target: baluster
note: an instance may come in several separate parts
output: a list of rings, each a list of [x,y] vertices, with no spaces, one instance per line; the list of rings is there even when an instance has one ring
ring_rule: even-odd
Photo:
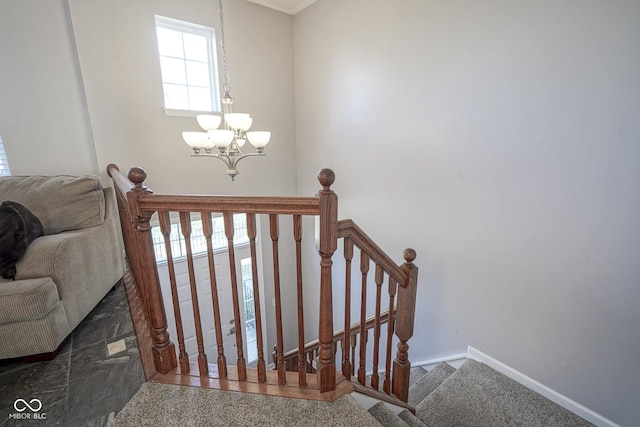
[[[360,344],[359,361],[358,380],[362,385],[366,385],[366,342],[367,338],[366,319],[366,305],[367,283],[367,278],[369,269],[370,259],[367,253],[361,250],[361,260],[360,267],[362,275],[361,295],[360,326]]]
[[[392,348],[395,320],[394,312],[395,310],[395,298],[397,286],[396,280],[389,276],[388,288],[389,298],[389,314],[387,326],[387,341],[386,352],[385,375],[385,379],[383,385],[384,392],[389,395],[391,394],[391,364]]]
[[[319,334],[319,348],[317,364],[317,382],[321,393],[336,390],[336,373],[335,358],[331,348],[333,341],[332,281],[332,257],[337,248],[337,240],[338,232],[337,217],[338,201],[337,196],[330,188],[335,179],[335,173],[329,169],[322,169],[318,175],[318,180],[323,187],[319,194],[319,253],[321,258],[320,285]]]
[[[378,365],[379,357],[380,335],[380,322],[381,300],[381,290],[384,278],[384,272],[382,268],[379,264],[376,264],[375,278],[376,288],[376,302],[374,326],[374,338],[373,361],[373,370],[371,380],[371,387],[378,391],[379,388],[379,382]]]
[[[274,290],[276,307],[276,321],[277,359],[276,366],[278,373],[278,384],[283,386],[286,382],[286,378],[285,367],[283,363],[283,329],[282,318],[281,295],[280,285],[279,262],[279,257],[278,242],[279,236],[278,219],[278,215],[270,214],[269,216],[270,228],[270,236],[272,240],[273,261],[274,273]]]
[[[393,366],[392,389],[394,395],[406,402],[408,398],[409,381],[411,365],[408,356],[409,345],[407,343],[413,334],[415,313],[415,301],[417,289],[417,282],[418,268],[413,263],[417,253],[412,249],[405,249],[404,254],[405,261],[403,268],[407,274],[407,286],[398,288],[398,306],[396,324],[396,335],[399,339],[397,355]]]
[[[306,363],[304,355],[305,340],[304,337],[304,317],[303,304],[304,306],[303,293],[302,264],[302,249],[301,245],[302,235],[302,224],[301,215],[293,215],[294,238],[296,245],[296,261],[297,283],[298,320],[298,342],[299,354],[298,359],[299,387],[305,387],[306,383]]]
[[[256,247],[256,215],[252,213],[246,213],[247,227],[247,231],[250,242],[250,248],[253,284],[255,317],[256,321],[256,330],[258,357],[257,363],[258,381],[262,383],[266,382],[266,366],[264,358],[264,350],[261,314],[258,275],[258,261]]]
[[[222,325],[220,314],[220,309],[217,284],[212,238],[213,232],[211,213],[202,211],[201,216],[203,227],[203,231],[206,240],[208,261],[209,267],[210,283],[212,299],[215,332],[216,336],[218,377],[221,379],[227,378],[227,371],[226,358],[224,351]]]
[[[344,237],[344,253],[346,264],[345,291],[345,309],[344,332],[344,339],[342,348],[343,354],[342,367],[342,371],[345,378],[350,378],[353,372],[351,360],[349,356],[351,341],[351,336],[350,332],[351,324],[351,266],[353,255],[353,241],[348,237]]]
[[[246,364],[243,351],[243,325],[240,313],[240,304],[238,294],[238,288],[235,255],[235,249],[233,241],[234,233],[233,214],[228,211],[223,214],[225,233],[228,244],[228,248],[232,296],[234,312],[234,319],[237,353],[238,358],[237,361],[238,381],[246,381]]]
[[[169,275],[174,315],[176,323],[176,329],[178,341],[179,357],[179,364],[181,373],[185,374],[190,372],[190,365],[187,352],[186,352],[184,336],[181,313],[176,280],[170,237],[171,231],[171,225],[169,211],[158,212],[161,233],[163,233],[165,249],[167,256],[167,263]]]
[[[201,319],[198,300],[198,295],[192,251],[190,240],[192,230],[191,230],[190,212],[180,212],[180,220],[182,231],[185,241],[188,268],[192,303],[198,352],[198,364],[200,376],[208,376],[208,366],[207,357],[204,348],[204,343],[202,331]]]

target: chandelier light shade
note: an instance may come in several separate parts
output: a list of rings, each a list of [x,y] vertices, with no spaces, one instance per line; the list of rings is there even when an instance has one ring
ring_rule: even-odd
[[[232,112],[233,99],[230,95],[230,86],[227,66],[225,46],[222,0],[219,0],[221,39],[221,51],[223,60],[224,76],[224,82],[223,86],[224,94],[222,99],[223,117],[211,114],[196,115],[197,124],[204,130],[200,132],[186,131],[181,134],[186,144],[190,146],[193,152],[191,157],[212,157],[223,161],[227,167],[226,174],[230,176],[233,181],[238,174],[237,165],[242,158],[254,156],[265,156],[264,149],[269,142],[271,137],[270,131],[249,131],[252,125],[253,120],[249,114]],[[246,153],[241,150],[245,145],[247,139],[256,151]],[[224,128],[219,128],[224,121]]]

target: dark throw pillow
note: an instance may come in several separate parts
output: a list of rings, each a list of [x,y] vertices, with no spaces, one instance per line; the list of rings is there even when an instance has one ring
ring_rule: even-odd
[[[38,237],[43,236],[43,226],[37,217],[25,207],[18,203],[10,201],[5,201],[0,204],[0,276],[6,279],[14,280],[16,275],[16,264],[25,255],[28,245]]]

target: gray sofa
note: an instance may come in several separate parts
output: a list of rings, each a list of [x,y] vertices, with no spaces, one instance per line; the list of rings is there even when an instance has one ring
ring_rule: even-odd
[[[28,248],[26,253],[16,266],[17,272],[15,281],[0,280],[0,359],[54,352],[64,340],[118,281],[124,273],[124,252],[113,188],[103,189],[97,176],[66,176],[16,176],[0,178],[0,201],[15,201],[25,206],[38,217],[44,227],[44,236],[37,238]]]

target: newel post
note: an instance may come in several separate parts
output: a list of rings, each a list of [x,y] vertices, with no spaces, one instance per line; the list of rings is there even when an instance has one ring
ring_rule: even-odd
[[[416,252],[412,249],[405,249],[404,254],[405,263],[402,266],[406,273],[407,277],[407,286],[399,286],[397,294],[397,313],[395,329],[395,334],[399,339],[397,355],[393,363],[392,392],[397,397],[403,401],[408,402],[408,396],[411,364],[408,357],[408,352],[409,346],[407,342],[413,336],[417,286],[418,268],[413,263],[416,257]]]
[[[318,194],[320,204],[318,249],[321,258],[320,287],[319,332],[319,350],[317,362],[317,381],[321,392],[336,390],[336,375],[335,356],[333,344],[332,280],[332,257],[337,248],[337,240],[338,232],[337,219],[338,197],[330,188],[336,178],[333,171],[329,169],[322,169],[318,175],[318,180],[323,187]]]
[[[127,254],[136,280],[139,285],[149,316],[151,326],[152,346],[151,350],[156,371],[164,375],[177,367],[175,348],[169,337],[167,330],[167,322],[157,270],[151,234],[150,219],[154,212],[146,212],[141,210],[138,202],[139,198],[152,193],[143,183],[147,176],[145,171],[141,168],[134,167],[129,170],[127,177],[135,185],[127,194],[127,201],[129,205],[129,210],[135,221],[135,231],[131,234],[134,240],[132,249],[136,252]]]

